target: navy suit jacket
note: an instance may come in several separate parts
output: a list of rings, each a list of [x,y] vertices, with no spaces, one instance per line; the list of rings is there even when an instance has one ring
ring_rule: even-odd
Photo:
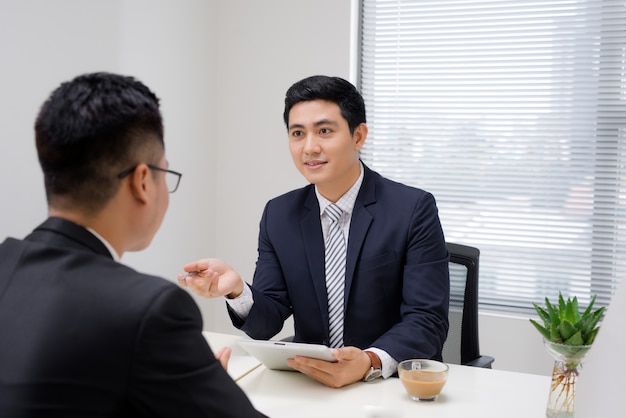
[[[391,181],[364,166],[364,179],[353,209],[347,248],[344,318],[344,345],[362,348],[376,347],[385,351],[398,361],[410,358],[440,358],[448,327],[449,286],[448,253],[434,197],[425,191]],[[325,283],[324,246],[318,201],[312,184],[268,201],[260,225],[257,263],[252,286],[254,305],[244,322],[230,310],[234,325],[255,339],[270,339],[281,330],[285,319],[294,315],[295,341],[329,345],[327,297]]]
[[[113,260],[104,244],[83,227],[59,218],[50,218],[24,240],[8,239],[0,245],[0,417],[250,417],[261,416],[215,358],[202,334],[201,314],[191,296],[173,283],[160,278],[139,273]]]

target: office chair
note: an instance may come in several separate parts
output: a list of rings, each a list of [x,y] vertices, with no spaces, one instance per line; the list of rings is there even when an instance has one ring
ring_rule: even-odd
[[[480,250],[474,247],[453,243],[446,243],[450,254],[450,297],[449,320],[450,326],[447,339],[443,348],[443,358],[445,362],[477,367],[490,368],[494,361],[493,357],[480,354],[478,328],[478,279]]]

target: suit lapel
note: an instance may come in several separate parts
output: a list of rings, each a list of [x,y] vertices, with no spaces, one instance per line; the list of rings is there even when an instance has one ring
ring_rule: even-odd
[[[363,166],[365,171],[362,185],[356,200],[351,218],[347,251],[346,266],[345,292],[346,300],[344,307],[344,311],[347,307],[351,288],[359,255],[371,224],[374,218],[366,207],[371,204],[375,203],[375,179],[372,171],[364,165]]]
[[[307,260],[317,299],[324,324],[328,328],[328,310],[325,277],[325,266],[324,268],[325,250],[319,212],[319,205],[315,193],[314,186],[311,186],[304,203],[304,215],[300,224]]]

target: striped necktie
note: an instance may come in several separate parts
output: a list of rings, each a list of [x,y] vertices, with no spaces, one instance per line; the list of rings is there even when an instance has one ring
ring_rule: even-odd
[[[334,348],[343,346],[343,319],[344,297],[346,252],[346,246],[341,226],[339,222],[343,213],[341,209],[333,203],[326,207],[326,213],[330,219],[328,235],[326,240],[325,259],[326,281],[329,317],[329,329],[330,347]]]

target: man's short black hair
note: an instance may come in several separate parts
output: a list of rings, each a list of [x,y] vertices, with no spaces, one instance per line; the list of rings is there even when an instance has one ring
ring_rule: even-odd
[[[335,103],[340,109],[341,115],[347,120],[351,135],[361,123],[366,123],[366,114],[364,101],[362,96],[353,84],[339,77],[332,77],[321,75],[316,75],[301,80],[292,85],[286,92],[284,114],[284,122],[288,129],[289,121],[289,113],[292,107],[300,102],[318,100],[323,100]]]
[[[139,81],[131,77],[102,72],[81,75],[70,81],[62,83],[50,96],[42,106],[35,123],[35,135],[39,161],[43,171],[47,198],[50,205],[62,204],[93,212],[98,210],[117,192],[120,182],[116,174],[140,162],[158,163],[158,161],[138,161],[143,158],[157,158],[164,151],[162,118],[157,96]]]

